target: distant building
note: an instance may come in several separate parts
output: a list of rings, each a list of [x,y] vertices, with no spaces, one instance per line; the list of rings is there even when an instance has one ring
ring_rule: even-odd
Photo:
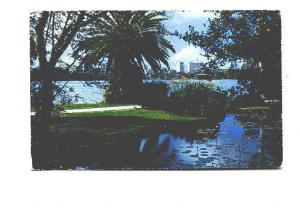
[[[201,70],[203,70],[205,66],[206,65],[202,62],[190,62],[189,65],[189,73],[194,74],[201,72]]]
[[[184,72],[184,62],[180,62],[180,72]]]
[[[198,73],[200,74],[196,74],[193,76],[197,79],[203,79],[210,80],[209,76],[207,74],[203,73]]]

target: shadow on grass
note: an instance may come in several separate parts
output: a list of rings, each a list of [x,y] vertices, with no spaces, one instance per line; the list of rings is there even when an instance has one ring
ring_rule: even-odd
[[[138,152],[139,139],[146,135],[150,138],[158,138],[162,132],[171,132],[175,135],[179,135],[186,138],[201,137],[196,131],[200,128],[215,127],[218,121],[208,121],[203,118],[195,119],[166,115],[167,117],[160,116],[158,112],[155,116],[149,116],[149,112],[138,111],[146,115],[137,114],[130,110],[127,117],[125,112],[119,116],[115,113],[83,114],[75,114],[55,120],[53,126],[54,131],[46,138],[41,138],[36,130],[37,122],[33,117],[32,122],[32,150],[33,168],[46,170],[49,169],[74,169],[80,165],[96,163],[94,167],[107,167],[107,169],[122,168],[126,168],[129,160],[130,162],[130,167],[139,167],[143,166],[147,167],[147,160],[151,161],[151,157],[147,158],[141,158]],[[89,169],[93,169],[94,165],[89,165]],[[144,164],[140,164],[141,159]]]

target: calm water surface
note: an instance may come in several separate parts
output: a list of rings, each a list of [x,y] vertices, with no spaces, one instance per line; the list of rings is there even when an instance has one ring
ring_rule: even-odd
[[[173,169],[182,168],[194,169],[195,168],[237,168],[260,167],[269,167],[279,162],[278,154],[273,155],[272,150],[273,146],[281,139],[279,134],[280,130],[265,124],[260,125],[255,122],[240,120],[240,115],[234,114],[227,114],[222,122],[220,122],[214,134],[214,129],[203,129],[197,131],[198,136],[193,138],[178,136],[168,132],[161,133],[157,138],[149,138],[150,137],[141,138],[139,142],[139,153],[146,158],[148,157],[154,159],[150,162],[156,167]]]
[[[88,147],[81,146],[71,150],[63,149],[63,155],[69,158],[61,158],[55,163],[62,169],[125,169],[192,169],[227,168],[270,168],[280,166],[282,158],[281,135],[281,122],[280,115],[274,115],[263,113],[247,114],[244,113],[240,114],[226,114],[222,120],[215,127],[205,128],[200,127],[193,132],[188,134],[178,131],[175,133],[170,130],[158,129],[150,129],[138,135],[133,135],[129,138],[120,138],[114,143],[103,148],[103,144],[98,146]]]

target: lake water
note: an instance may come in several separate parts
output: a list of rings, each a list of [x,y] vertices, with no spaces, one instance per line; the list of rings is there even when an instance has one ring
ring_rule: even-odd
[[[104,102],[104,97],[103,97],[105,89],[104,90],[105,85],[105,81],[99,81],[101,80],[92,82],[94,84],[87,85],[85,81],[69,81],[66,86],[68,87],[72,87],[74,91],[69,93],[72,97],[73,96],[77,94],[80,98],[75,102],[73,103],[95,103]],[[238,84],[237,80],[234,80],[225,79],[221,80],[212,80],[211,83],[212,83],[217,87],[219,87],[225,90],[234,87],[238,86]],[[145,82],[162,83],[167,83],[171,88],[171,92],[172,90],[172,84],[173,84],[179,81],[167,80],[145,80]],[[199,82],[199,81],[208,83],[210,81],[204,80],[189,80],[183,82]],[[67,82],[65,81],[59,81],[57,85],[62,86]]]
[[[281,141],[282,137],[281,126],[281,118],[279,114],[272,114],[264,112],[258,113],[245,113],[225,114],[223,118],[213,126],[209,128],[199,124],[198,130],[190,131],[179,131],[161,128],[150,128],[146,130],[128,137],[119,138],[115,140],[108,138],[107,143],[84,146],[79,146],[70,148],[60,147],[54,155],[61,155],[53,164],[53,169],[75,169],[79,170],[84,169],[185,169],[236,168],[271,168],[280,166],[282,158],[282,150]]]
[[[259,120],[253,121],[249,121],[246,115],[238,114],[226,114],[224,118],[218,125],[217,129],[202,129],[198,132],[198,136],[191,137],[175,135],[169,132],[165,132],[160,134],[155,137],[144,137],[139,140],[139,146],[138,150],[140,154],[148,163],[150,167],[174,169],[187,169],[210,168],[245,168],[270,167],[278,165],[281,161],[279,152],[281,148],[277,142],[281,142],[280,125],[273,121],[267,121],[266,115],[256,115]],[[276,126],[270,126],[271,123]]]

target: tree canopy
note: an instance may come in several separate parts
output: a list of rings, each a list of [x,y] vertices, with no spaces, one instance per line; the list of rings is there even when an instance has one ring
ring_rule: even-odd
[[[165,30],[162,22],[168,18],[165,12],[155,11],[110,11],[105,14],[94,27],[93,29],[86,32],[77,46],[77,52],[83,52],[86,54],[82,61],[85,67],[92,67],[96,64],[102,63],[106,65],[106,70],[109,76],[110,86],[110,98],[114,101],[121,99],[130,99],[138,89],[140,83],[141,83],[147,69],[157,72],[161,69],[161,64],[169,67],[168,61],[169,55],[169,51],[176,52],[169,41],[164,38]]]
[[[215,17],[208,20],[207,30],[199,32],[193,26],[189,26],[189,30],[184,34],[178,35],[184,40],[196,46],[200,47],[205,51],[205,55],[210,61],[210,66],[220,65],[224,65],[227,63],[236,61],[251,62],[252,65],[261,65],[262,72],[255,81],[257,86],[263,95],[272,97],[281,98],[281,20],[279,11],[260,11],[252,10],[250,11],[214,11]],[[267,79],[269,82],[265,83]]]
[[[40,12],[32,12],[30,15],[30,61],[32,66],[35,66],[35,70],[39,71],[40,77],[39,84],[32,83],[31,97],[36,111],[37,111],[37,116],[41,121],[41,131],[46,133],[49,129],[51,118],[53,114],[53,101],[56,95],[61,94],[62,90],[55,85],[53,81],[53,71],[59,66],[66,71],[74,69],[74,64],[79,61],[80,54],[73,53],[73,58],[72,62],[67,62],[62,58],[64,53],[70,48],[71,53],[74,45],[78,40],[77,36],[82,29],[88,27],[89,24],[94,22],[101,14],[101,12],[70,11],[44,11]]]

